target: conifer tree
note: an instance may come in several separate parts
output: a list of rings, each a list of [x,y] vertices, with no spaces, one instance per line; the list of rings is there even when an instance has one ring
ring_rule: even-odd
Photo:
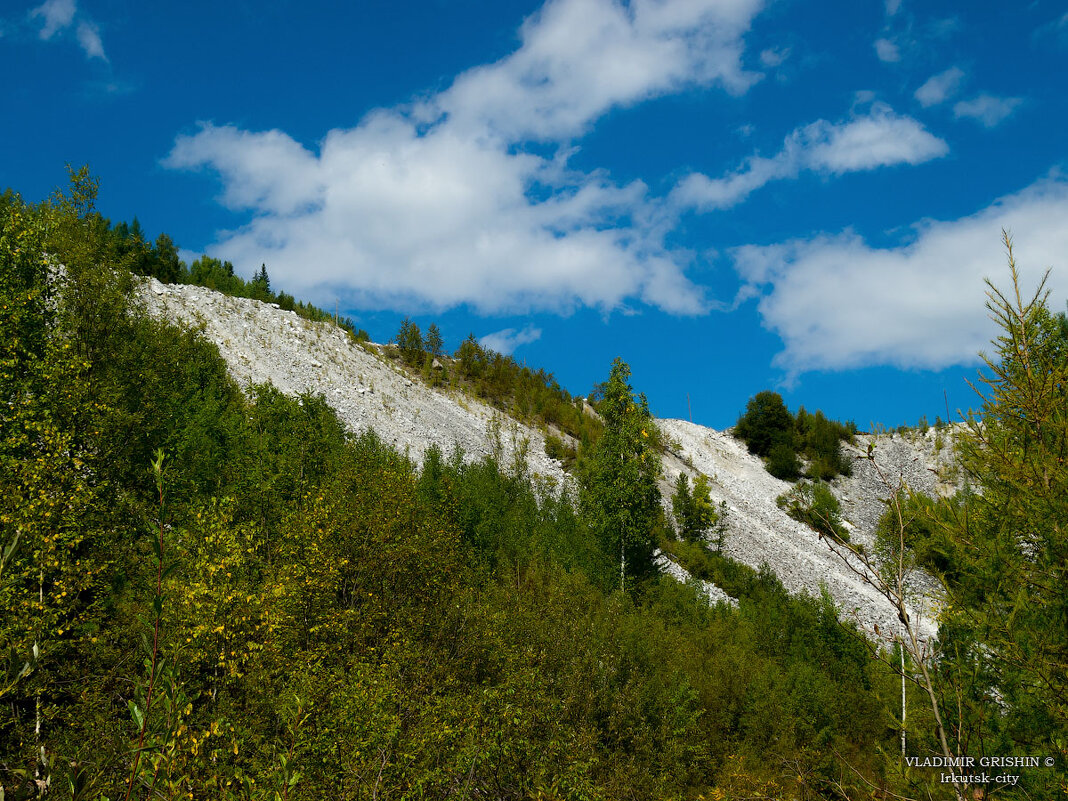
[[[990,697],[1006,700],[1019,715],[1025,712],[1037,734],[1068,742],[1068,573],[1068,342],[1062,317],[1049,313],[1045,277],[1032,297],[1023,296],[1009,236],[1004,235],[1012,283],[1006,294],[988,282],[988,309],[1003,331],[994,343],[995,357],[983,356],[987,370],[977,390],[982,400],[981,416],[970,418],[968,432],[959,446],[964,466],[980,486],[971,515],[958,516],[950,534],[964,561],[964,580],[953,583],[953,621],[984,645],[973,652],[996,681]]]
[[[424,341],[425,348],[432,356],[437,357],[441,356],[443,352],[443,340],[439,329],[436,323],[431,323],[428,327]]]

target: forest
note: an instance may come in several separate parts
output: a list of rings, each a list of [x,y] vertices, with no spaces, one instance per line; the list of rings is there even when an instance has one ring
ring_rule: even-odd
[[[770,569],[755,571],[732,561],[696,533],[715,520],[704,489],[680,486],[670,515],[657,489],[661,447],[647,403],[618,359],[593,397],[602,423],[593,428],[552,379],[464,342],[454,360],[472,390],[582,440],[574,458],[577,492],[549,492],[519,467],[432,449],[420,467],[367,432],[347,432],[321,396],[287,397],[268,385],[241,392],[215,347],[192,331],[147,316],[134,299],[137,274],[192,282],[284,305],[317,320],[332,316],[271,289],[267,271],[247,282],[210,258],[186,267],[165,235],[149,247],[129,224],[112,225],[95,208],[96,180],[80,169],[68,188],[35,206],[8,190],[0,203],[0,797],[76,799],[723,799],[1054,798],[1068,792],[1068,396],[1068,330],[1041,287],[1027,293],[1011,264],[1008,291],[990,287],[990,309],[1001,325],[959,450],[972,490],[947,502],[890,496],[880,538],[888,563],[919,562],[940,579],[947,595],[936,649],[922,657],[877,645],[843,621],[830,599],[788,595]],[[844,470],[836,443],[856,431],[800,411],[762,453],[823,479]],[[948,784],[915,758],[1038,756],[1043,767],[1012,770],[1019,784]],[[739,603],[710,605],[696,588],[658,575],[651,558],[656,546],[685,554],[695,573],[713,579]],[[902,754],[902,668],[906,676],[906,754]]]

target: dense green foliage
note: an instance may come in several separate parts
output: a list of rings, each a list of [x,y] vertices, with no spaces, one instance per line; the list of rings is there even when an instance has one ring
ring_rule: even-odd
[[[834,540],[849,541],[850,537],[847,529],[842,522],[840,504],[827,485],[821,481],[804,481],[796,484],[776,499],[777,505],[793,518],[809,526],[820,534],[829,536]]]
[[[878,753],[894,736],[884,719],[891,679],[824,607],[790,599],[769,573],[751,581],[740,610],[707,607],[691,589],[658,579],[646,569],[652,538],[665,535],[656,492],[656,446],[644,402],[627,385],[625,364],[615,364],[601,406],[607,430],[592,455],[581,502],[535,485],[520,471],[430,450],[420,470],[369,434],[350,437],[320,397],[288,398],[267,387],[243,396],[228,378],[217,353],[194,334],[147,318],[131,302],[130,281],[95,221],[91,188],[77,182],[73,193],[35,210],[8,196],[1,208],[3,417],[0,421],[0,536],[4,548],[0,648],[14,651],[18,669],[0,684],[0,782],[12,799],[37,777],[59,798],[164,798],[641,798],[824,794],[842,777],[838,753],[872,781],[884,781]],[[68,266],[52,295],[45,252]],[[626,516],[613,509],[616,478],[626,483]],[[619,592],[619,549],[623,549],[626,592]]]
[[[672,510],[679,535],[685,540],[692,542],[697,541],[717,523],[719,516],[711,500],[710,489],[707,476],[699,473],[691,490],[688,477],[681,472],[675,484],[675,492],[672,497]]]
[[[840,445],[842,441],[852,442],[856,429],[855,424],[829,420],[821,411],[809,414],[802,406],[795,415],[791,414],[779,394],[763,390],[748,401],[745,413],[741,415],[734,429],[734,435],[745,442],[750,452],[764,458],[768,471],[776,477],[792,481],[804,474],[813,479],[827,481],[840,474],[850,475],[851,470],[849,460],[842,454]],[[807,462],[807,470],[802,464],[800,456]]]
[[[880,552],[888,558],[897,558],[901,536],[901,527],[897,517],[899,508],[901,513],[907,557],[911,563],[919,566],[950,583],[959,581],[960,560],[955,543],[948,530],[954,521],[964,519],[973,513],[976,496],[971,491],[958,493],[951,498],[936,500],[922,494],[902,491],[896,507],[888,508],[879,521],[876,531],[876,544]]]
[[[643,398],[629,387],[626,364],[616,362],[597,406],[605,427],[581,469],[581,498],[538,485],[518,467],[429,450],[420,469],[370,434],[349,435],[321,397],[289,398],[266,386],[243,395],[228,377],[218,353],[194,333],[147,318],[132,301],[130,272],[93,207],[94,185],[78,173],[70,192],[34,209],[9,193],[0,203],[0,650],[9,655],[0,687],[0,783],[8,799],[28,796],[31,786],[57,798],[364,799],[859,798],[914,790],[894,759],[898,680],[838,618],[830,601],[790,597],[769,570],[752,571],[697,543],[671,537],[656,489],[658,442]],[[1042,397],[1042,434],[1019,444],[1025,430],[1000,400],[969,465],[985,477],[983,459],[1009,459],[967,520],[983,537],[957,543],[958,587],[944,641],[945,686],[966,673],[960,729],[990,753],[1053,749],[1064,724],[1061,599],[1043,577],[1063,582],[1063,467],[1058,459],[1064,383]],[[696,590],[656,577],[647,561],[657,541],[699,577],[713,580],[740,601],[710,608]],[[922,697],[909,690],[910,750],[923,756],[936,748]],[[1063,771],[1050,770],[1024,790],[1047,798]],[[1005,608],[1021,592],[1037,606]],[[1001,691],[1004,704],[986,703],[991,686]],[[989,554],[1012,545],[1003,566]],[[1025,547],[1004,532],[1026,533]]]
[[[618,564],[620,590],[633,586],[653,573],[652,557],[658,525],[664,525],[657,482],[660,474],[659,439],[644,395],[635,397],[629,382],[630,368],[618,357],[614,363],[599,406],[604,422],[604,428],[588,459],[581,464],[582,507],[597,534],[603,551],[615,556]]]
[[[926,539],[937,560],[945,559],[949,605],[941,634],[946,654],[940,680],[963,701],[946,709],[960,749],[980,754],[1041,752],[1057,755],[1061,765],[1068,754],[1068,563],[1068,324],[1063,316],[1050,313],[1042,286],[1031,297],[1021,288],[1010,241],[1006,236],[1012,284],[1005,294],[990,286],[988,309],[1002,328],[978,390],[982,405],[958,447],[965,471],[978,491],[963,504],[943,504],[934,516],[936,533]],[[1046,773],[1034,791],[1036,798],[1063,789],[1063,773]]]

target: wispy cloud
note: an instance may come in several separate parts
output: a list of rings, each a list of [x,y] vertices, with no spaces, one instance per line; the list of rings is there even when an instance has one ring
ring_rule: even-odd
[[[740,170],[726,177],[714,179],[699,173],[688,175],[671,193],[672,204],[702,211],[731,207],[771,181],[796,177],[803,171],[840,174],[902,164],[916,164],[945,155],[949,146],[910,117],[898,115],[887,105],[875,102],[868,112],[837,123],[821,120],[793,131],[785,140],[782,150],[772,157],[751,156]]]
[[[877,55],[880,60],[887,63],[899,62],[901,56],[898,45],[890,39],[884,38],[879,38],[874,43],[874,47]]]
[[[538,340],[542,333],[541,329],[529,325],[520,330],[513,328],[508,328],[483,336],[478,340],[481,345],[504,355],[511,355],[518,347]]]
[[[193,135],[179,136],[163,164],[174,169],[211,169],[222,178],[221,200],[230,207],[252,211],[250,224],[222,235],[213,252],[238,264],[267,262],[279,281],[309,297],[339,294],[355,306],[442,307],[469,304],[480,311],[570,310],[583,305],[611,311],[632,299],[676,313],[699,313],[708,307],[702,290],[686,279],[687,254],[668,251],[650,225],[647,189],[640,181],[619,185],[600,172],[580,172],[569,167],[570,142],[609,110],[694,86],[714,86],[740,94],[761,77],[742,68],[743,37],[760,6],[759,0],[632,0],[627,6],[610,0],[552,0],[523,24],[519,49],[499,61],[463,72],[447,89],[410,106],[374,111],[353,128],[329,131],[314,152],[281,131],[254,132],[204,123]]]
[[[50,40],[55,34],[71,25],[76,11],[76,5],[75,0],[47,0],[42,5],[31,10],[30,15],[31,19],[40,18],[42,25],[39,35],[42,40]]]
[[[1022,98],[1014,97],[999,97],[983,93],[970,100],[958,102],[954,106],[954,113],[957,118],[970,118],[989,128],[995,127],[1009,117],[1023,102]]]
[[[31,21],[42,26],[37,34],[43,41],[49,41],[58,34],[64,34],[73,28],[76,40],[88,58],[96,58],[106,62],[107,58],[97,24],[84,13],[78,10],[76,0],[46,0],[43,4],[31,10],[28,15]]]
[[[732,251],[735,267],[747,285],[742,297],[757,295],[764,325],[782,336],[785,347],[774,362],[792,377],[810,370],[840,370],[876,365],[931,369],[973,363],[977,352],[988,344],[994,329],[984,310],[984,276],[1003,285],[1006,272],[998,234],[1003,228],[1013,233],[1024,286],[1035,286],[1046,268],[1056,264],[1050,287],[1061,304],[1068,288],[1068,228],[1062,223],[1068,216],[1068,181],[1056,174],[969,217],[952,221],[921,221],[914,226],[914,240],[899,247],[875,248],[850,231],[767,246],[745,246]]]
[[[966,74],[958,67],[954,66],[931,77],[915,91],[914,96],[924,108],[941,104],[958,91]]]
[[[768,48],[760,52],[760,60],[762,65],[766,68],[772,68],[782,65],[790,55],[792,48],[787,47],[783,48]]]
[[[99,33],[98,27],[93,23],[86,21],[81,21],[77,27],[76,34],[79,44],[88,57],[93,58],[98,58],[106,61],[107,59]]]

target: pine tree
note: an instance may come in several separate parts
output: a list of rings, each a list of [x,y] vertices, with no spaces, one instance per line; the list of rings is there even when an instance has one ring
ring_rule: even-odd
[[[1049,313],[1045,277],[1031,298],[1022,294],[1009,236],[1005,235],[1012,285],[1005,294],[988,282],[988,309],[1003,331],[994,343],[995,358],[983,356],[987,370],[977,390],[982,400],[981,416],[969,419],[969,431],[959,445],[964,466],[980,485],[971,514],[958,516],[949,534],[963,558],[964,579],[954,582],[951,609],[955,628],[969,632],[982,646],[974,651],[974,658],[994,679],[989,698],[1010,705],[1021,726],[1032,728],[1032,734],[1068,742],[1068,567],[1068,342],[1062,317]]]
[[[441,356],[443,352],[443,340],[439,328],[435,323],[431,323],[428,327],[424,341],[425,348],[432,356],[437,357]]]
[[[394,339],[403,358],[408,364],[420,367],[424,359],[424,341],[420,329],[416,323],[406,316],[402,321],[397,334]]]

